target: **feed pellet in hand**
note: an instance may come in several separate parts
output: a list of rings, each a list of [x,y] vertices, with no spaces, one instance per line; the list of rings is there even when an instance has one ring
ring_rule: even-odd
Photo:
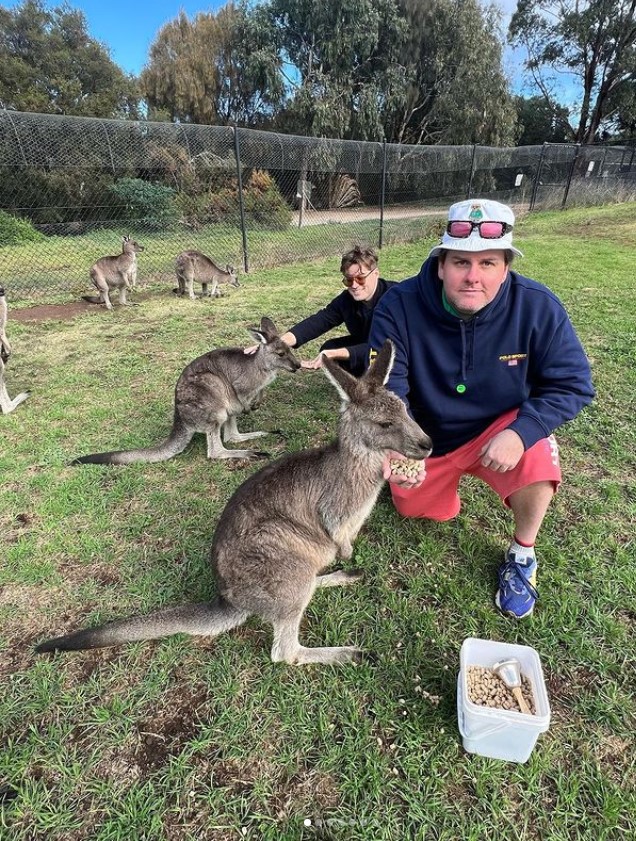
[[[393,458],[389,460],[392,475],[401,475],[407,478],[415,479],[420,474],[422,461],[408,458],[402,459]]]

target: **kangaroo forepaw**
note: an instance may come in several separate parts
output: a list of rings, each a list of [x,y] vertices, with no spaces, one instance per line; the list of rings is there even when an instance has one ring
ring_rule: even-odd
[[[317,577],[316,582],[318,587],[347,586],[352,585],[360,581],[363,577],[362,573],[356,569],[350,572],[342,570],[338,570]]]
[[[351,663],[361,663],[365,654],[363,650],[353,646],[344,646],[340,647],[328,647],[310,648],[300,647],[291,658],[286,661],[296,665],[317,664],[321,664],[326,665],[330,664]]]
[[[353,546],[349,543],[339,545],[337,551],[338,557],[344,560],[348,560],[352,557],[353,553]]]

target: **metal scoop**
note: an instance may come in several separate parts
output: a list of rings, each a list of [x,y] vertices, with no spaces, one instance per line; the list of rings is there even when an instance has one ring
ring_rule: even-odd
[[[519,706],[522,713],[530,714],[531,712],[521,690],[521,678],[520,663],[516,658],[499,661],[492,666],[492,671],[499,676],[502,681],[512,692]]]

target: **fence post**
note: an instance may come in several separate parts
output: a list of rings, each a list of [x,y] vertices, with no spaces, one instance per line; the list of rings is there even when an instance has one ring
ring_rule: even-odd
[[[387,146],[385,139],[383,142],[383,152],[382,175],[381,186],[380,209],[379,243],[378,244],[379,249],[382,249],[383,243],[383,231],[384,213],[385,201],[386,179],[386,167],[387,161],[386,146]]]
[[[248,252],[243,198],[242,177],[241,168],[239,142],[239,131],[238,126],[233,126],[236,165],[237,169],[238,194],[239,200],[239,209],[241,225],[243,252],[244,270],[247,275],[249,273]]]
[[[476,155],[476,151],[477,145],[473,144],[471,160],[471,166],[468,184],[467,193],[467,199],[471,198],[475,167]]]
[[[570,188],[576,165],[580,152],[581,147],[581,143],[576,143],[576,149],[570,167],[567,178],[566,185],[562,202],[561,209],[565,209]]]
[[[543,142],[542,148],[535,179],[529,207],[529,213],[533,210],[535,205],[538,188],[542,171],[545,154],[548,144],[547,142]]]

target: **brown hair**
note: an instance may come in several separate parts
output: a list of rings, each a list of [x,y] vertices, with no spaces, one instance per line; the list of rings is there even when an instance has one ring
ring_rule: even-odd
[[[343,254],[341,261],[340,270],[343,273],[354,264],[363,264],[371,270],[374,270],[377,266],[379,257],[373,248],[356,245],[353,249]]]

